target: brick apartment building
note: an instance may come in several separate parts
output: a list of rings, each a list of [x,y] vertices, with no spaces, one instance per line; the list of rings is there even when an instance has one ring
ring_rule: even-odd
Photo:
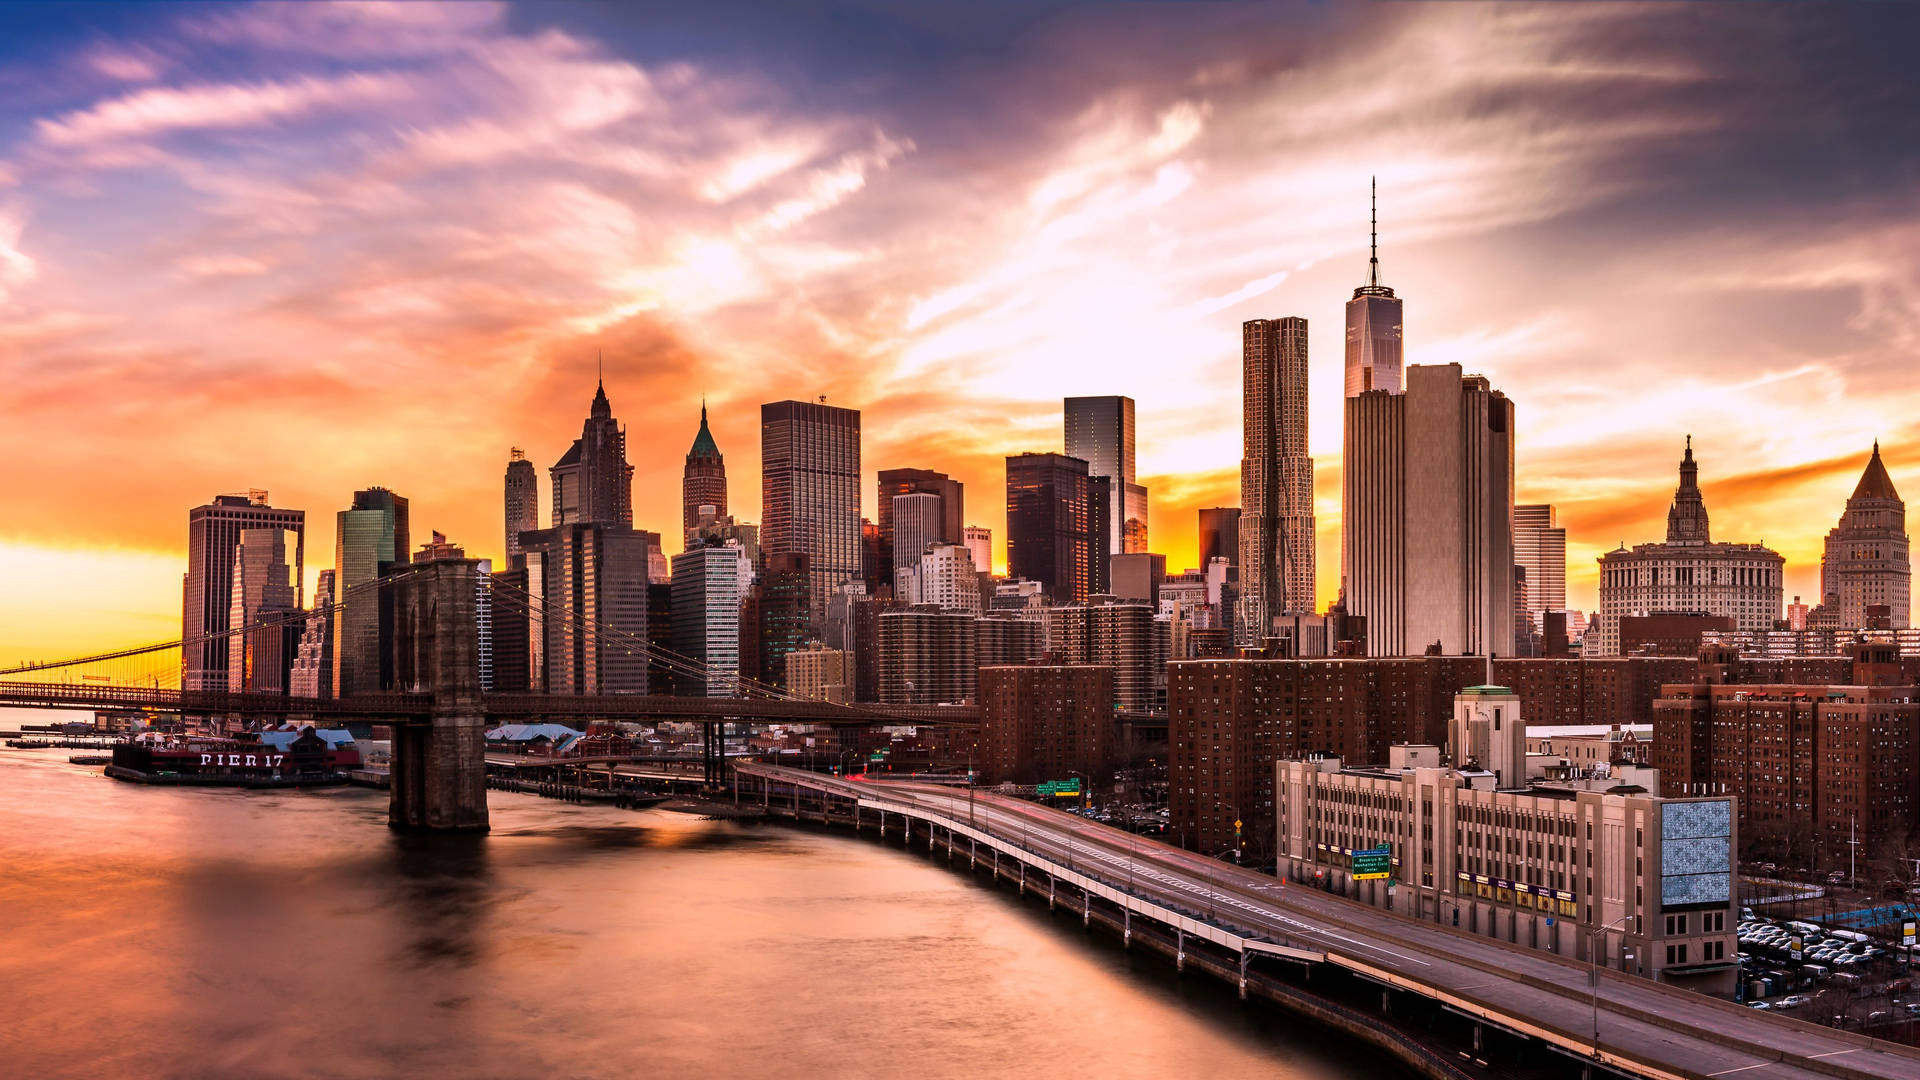
[[[1654,761],[1664,795],[1730,794],[1736,797],[1742,833],[1760,854],[1827,867],[1846,866],[1850,840],[1862,840],[1861,854],[1870,856],[1908,838],[1920,821],[1920,691],[1911,660],[1904,664],[1893,644],[1854,644],[1847,658],[1745,659],[1723,646],[1703,649],[1694,681],[1666,686],[1654,706]],[[1787,682],[1776,678],[1784,670],[1824,670],[1828,679]],[[1845,676],[1834,677],[1838,659],[1849,669]]]
[[[1116,754],[1114,713],[1115,673],[1110,666],[1083,664],[1029,664],[979,667],[978,694],[981,711],[982,780],[987,783],[1011,782],[1030,783],[1044,779],[1064,779],[1072,772],[1092,778],[1111,766]]]

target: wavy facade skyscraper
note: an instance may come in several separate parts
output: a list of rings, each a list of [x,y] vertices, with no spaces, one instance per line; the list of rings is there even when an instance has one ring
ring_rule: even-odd
[[[1284,613],[1311,613],[1316,610],[1313,463],[1308,454],[1308,323],[1303,317],[1251,320],[1243,323],[1243,457],[1241,469],[1241,508],[1238,523],[1240,595],[1235,614],[1235,639],[1242,644],[1256,644],[1271,633],[1272,617]]]

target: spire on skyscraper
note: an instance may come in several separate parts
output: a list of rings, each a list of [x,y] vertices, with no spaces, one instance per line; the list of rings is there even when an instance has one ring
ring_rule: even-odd
[[[1680,481],[1670,508],[1666,543],[1710,543],[1709,520],[1697,482],[1697,465],[1691,453],[1691,438],[1688,434],[1680,469]]]
[[[1377,248],[1377,177],[1371,177],[1370,182],[1370,214],[1371,228],[1369,285],[1379,287]]]

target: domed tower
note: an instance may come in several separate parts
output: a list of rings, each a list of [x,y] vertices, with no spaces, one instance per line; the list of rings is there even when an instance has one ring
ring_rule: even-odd
[[[699,429],[685,460],[683,479],[683,526],[687,546],[692,546],[701,505],[715,506],[715,517],[727,517],[727,486],[723,456],[710,432],[706,407],[703,400]]]
[[[1680,482],[1669,510],[1667,540],[1669,545],[1710,543],[1709,519],[1697,481],[1698,468],[1691,452],[1691,439],[1688,435],[1683,459],[1680,465]]]

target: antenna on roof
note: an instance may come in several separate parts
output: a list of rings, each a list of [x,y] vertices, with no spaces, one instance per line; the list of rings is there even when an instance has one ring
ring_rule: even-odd
[[[1370,177],[1370,217],[1371,221],[1370,264],[1369,285],[1378,286],[1377,231],[1377,177]]]

